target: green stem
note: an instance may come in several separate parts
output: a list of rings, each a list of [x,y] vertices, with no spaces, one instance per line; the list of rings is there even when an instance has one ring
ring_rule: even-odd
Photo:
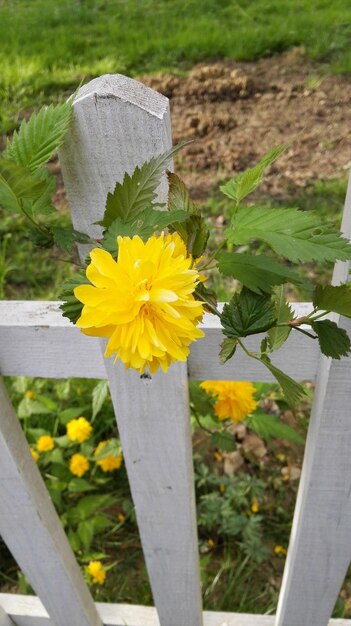
[[[218,253],[222,250],[226,242],[225,243],[225,240],[221,242],[221,243],[215,250],[208,260],[207,259],[207,263],[201,268],[201,270],[205,270],[216,257]],[[199,269],[200,271],[200,268]]]
[[[320,313],[319,314],[312,318],[310,318],[312,322],[317,320],[322,317],[328,314],[330,312],[326,311],[324,311]]]
[[[202,424],[196,411],[194,411],[193,414],[200,428],[211,435],[211,436],[214,434],[213,431],[210,430],[204,426]]]
[[[307,331],[302,329],[302,328],[295,326],[292,327],[292,328],[305,335],[313,339],[316,339],[317,337],[317,336],[312,334]]]
[[[28,219],[32,222],[32,224],[42,232],[45,232],[46,234],[46,230],[45,227],[43,227],[32,218],[27,212],[22,205],[21,207],[22,211],[27,218]]]

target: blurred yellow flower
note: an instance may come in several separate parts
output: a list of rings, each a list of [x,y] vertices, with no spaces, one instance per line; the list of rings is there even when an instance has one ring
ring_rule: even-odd
[[[30,448],[30,451],[32,456],[35,461],[37,461],[39,459],[39,455],[37,451],[33,448]]]
[[[215,545],[215,541],[211,538],[210,537],[207,541],[207,543],[210,548],[214,548],[216,544]]]
[[[25,397],[29,398],[30,399],[34,399],[36,395],[34,391],[30,390],[27,390],[25,393]]]
[[[37,441],[37,450],[40,452],[44,452],[51,451],[54,447],[54,442],[53,438],[49,435],[41,435]]]
[[[254,397],[255,389],[252,383],[248,382],[224,381],[205,381],[199,385],[209,394],[215,396],[217,400],[214,406],[215,413],[220,420],[224,420],[229,418],[235,423],[237,423],[249,415],[257,407],[257,403]]]
[[[251,506],[251,510],[253,513],[257,513],[259,510],[259,503],[258,505],[257,501],[254,501]]]
[[[278,556],[286,556],[287,552],[287,551],[284,547],[280,545],[276,545],[274,549],[274,553]]]
[[[192,296],[200,278],[197,270],[192,267],[193,259],[186,256],[186,247],[177,233],[154,235],[145,243],[139,236],[117,238],[119,251],[117,261],[104,249],[95,249],[90,252],[91,261],[85,273],[92,284],[77,286],[74,291],[76,298],[84,304],[81,315],[76,324],[84,334],[109,338],[105,353],[106,358],[113,355],[122,360],[127,368],[133,368],[143,373],[147,367],[152,374],[160,367],[166,372],[172,361],[185,361],[189,353],[189,344],[205,334],[196,327],[203,315],[203,305]]]
[[[71,473],[79,477],[81,477],[88,471],[89,467],[89,462],[87,458],[82,454],[76,453],[71,458],[69,464],[69,469]]]
[[[93,582],[100,585],[103,585],[105,581],[106,577],[106,573],[102,566],[101,562],[99,561],[90,561],[86,569],[89,574],[92,578]]]
[[[122,463],[123,457],[122,453],[117,455],[111,454],[100,460],[97,460],[96,463],[104,472],[111,472],[117,469],[119,469]],[[98,445],[93,455],[96,456],[101,452],[108,442],[108,441],[101,441]]]
[[[118,521],[122,523],[124,523],[124,522],[126,518],[124,514],[120,513],[117,516]]]
[[[86,418],[81,416],[81,417],[74,419],[70,420],[66,425],[67,433],[68,438],[72,441],[78,441],[80,444],[90,438],[93,429],[91,425]]]

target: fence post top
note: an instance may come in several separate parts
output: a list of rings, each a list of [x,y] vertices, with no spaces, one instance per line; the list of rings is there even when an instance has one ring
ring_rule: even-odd
[[[168,98],[138,81],[126,76],[119,74],[106,74],[93,79],[79,89],[73,104],[81,103],[86,99],[96,98],[103,99],[118,99],[131,104],[144,110],[162,120],[168,110],[169,104]]]

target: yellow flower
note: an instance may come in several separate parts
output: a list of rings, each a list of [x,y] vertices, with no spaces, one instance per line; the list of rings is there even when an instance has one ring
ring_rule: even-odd
[[[251,510],[253,513],[257,513],[259,510],[259,503],[258,505],[257,501],[254,501],[251,506]]]
[[[53,438],[49,435],[41,435],[37,441],[37,449],[39,452],[43,452],[50,451],[54,448],[54,442]]]
[[[67,433],[68,438],[72,441],[78,441],[80,444],[90,438],[93,429],[90,423],[83,417],[78,417],[80,418],[70,420],[66,425]]]
[[[103,585],[105,581],[106,577],[106,573],[102,566],[101,562],[99,561],[90,561],[86,569],[89,574],[92,578],[93,582],[97,584]]]
[[[210,537],[207,541],[207,543],[210,548],[214,548],[215,546],[215,541],[211,538]]]
[[[242,420],[253,411],[257,408],[257,403],[254,398],[255,387],[249,382],[217,381],[204,381],[200,386],[209,394],[216,396],[217,400],[214,406],[215,413],[220,420],[224,420],[230,418],[235,424]]]
[[[29,399],[34,399],[36,396],[35,392],[31,390],[27,390],[25,393],[25,396]]]
[[[104,472],[111,472],[117,469],[119,469],[122,463],[123,457],[122,453],[116,455],[111,454],[103,459],[96,461],[96,464],[101,467]],[[98,445],[93,455],[96,456],[101,452],[108,442],[109,441],[101,441]]]
[[[117,516],[118,521],[122,523],[124,523],[126,518],[124,514],[120,513]]]
[[[37,451],[33,448],[30,448],[30,451],[32,456],[35,461],[38,461],[39,457],[39,455]]]
[[[95,249],[90,252],[91,261],[85,273],[92,284],[77,286],[74,291],[75,297],[85,305],[77,324],[84,334],[109,338],[105,353],[106,358],[113,355],[121,359],[127,368],[133,368],[143,373],[147,367],[152,374],[160,367],[166,372],[172,361],[185,361],[189,353],[189,344],[205,334],[196,327],[203,315],[203,304],[194,298],[193,293],[200,278],[196,269],[192,268],[193,261],[191,257],[187,257],[185,245],[178,234],[153,236],[145,243],[139,236],[117,238],[119,251],[117,261],[105,250]]]
[[[287,552],[287,551],[284,547],[280,545],[276,545],[274,549],[274,553],[278,556],[286,556]]]
[[[71,473],[79,477],[81,477],[88,471],[89,467],[89,462],[87,458],[82,454],[76,453],[71,458],[69,464],[69,469]]]

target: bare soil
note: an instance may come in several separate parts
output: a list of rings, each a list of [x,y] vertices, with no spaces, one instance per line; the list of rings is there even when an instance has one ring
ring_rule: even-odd
[[[351,76],[327,76],[322,66],[307,61],[299,48],[287,53],[253,63],[217,62],[197,65],[186,77],[169,74],[140,77],[141,81],[170,98],[174,143],[191,138],[194,142],[182,150],[178,162],[178,170],[196,197],[201,198],[220,182],[253,165],[272,147],[293,139],[292,145],[271,169],[261,190],[267,195],[276,198],[301,192],[302,188],[320,179],[336,179],[344,177],[351,160]]]

